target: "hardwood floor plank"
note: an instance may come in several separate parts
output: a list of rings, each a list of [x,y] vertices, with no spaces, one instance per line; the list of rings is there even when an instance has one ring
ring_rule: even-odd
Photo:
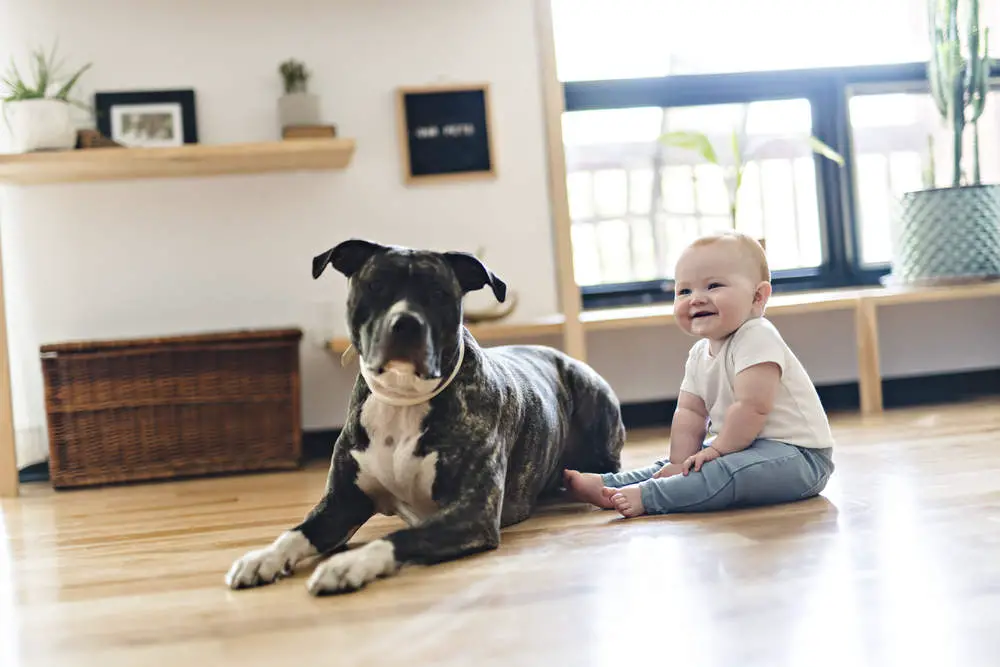
[[[636,659],[690,666],[993,665],[1000,648],[1000,446],[1000,398],[976,402],[834,417],[837,471],[822,497],[790,505],[717,513],[622,520],[615,513],[560,503],[545,506],[535,517],[506,531],[498,551],[430,567],[412,567],[352,595],[314,599],[303,588],[310,568],[269,587],[233,592],[223,586],[223,576],[234,558],[267,542],[306,513],[324,489],[325,468],[316,464],[303,471],[58,492],[39,484],[24,484],[21,497],[0,500],[0,666],[251,665],[620,665]],[[644,465],[666,451],[668,431],[656,429],[630,433],[625,465]],[[376,517],[353,540],[362,542],[402,525],[396,518]]]

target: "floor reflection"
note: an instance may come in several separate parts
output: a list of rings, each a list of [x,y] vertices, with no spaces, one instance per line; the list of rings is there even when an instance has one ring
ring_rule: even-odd
[[[17,594],[15,589],[14,570],[14,562],[12,553],[11,538],[8,532],[5,510],[0,505],[0,665],[19,665],[19,649],[20,621],[15,603]]]

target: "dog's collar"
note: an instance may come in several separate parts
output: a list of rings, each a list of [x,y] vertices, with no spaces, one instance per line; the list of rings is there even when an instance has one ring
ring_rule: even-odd
[[[449,376],[430,393],[417,396],[412,396],[390,393],[378,386],[377,380],[371,373],[363,358],[358,355],[361,374],[374,397],[381,402],[397,407],[417,405],[429,401],[447,388],[456,377],[463,363],[465,346],[463,336],[460,335],[457,359]]]

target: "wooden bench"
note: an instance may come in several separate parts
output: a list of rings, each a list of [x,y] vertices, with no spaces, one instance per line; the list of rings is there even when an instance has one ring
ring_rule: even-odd
[[[860,406],[862,414],[875,414],[883,411],[882,381],[877,307],[901,304],[976,299],[1000,296],[1000,281],[941,287],[877,287],[773,294],[767,309],[768,316],[836,311],[850,311],[854,312]],[[581,311],[579,318],[585,332],[673,326],[672,304],[615,308]],[[482,343],[507,342],[566,334],[567,329],[563,315],[555,315],[537,320],[472,326],[469,331]],[[346,338],[335,338],[328,343],[331,351],[341,355],[350,343]]]

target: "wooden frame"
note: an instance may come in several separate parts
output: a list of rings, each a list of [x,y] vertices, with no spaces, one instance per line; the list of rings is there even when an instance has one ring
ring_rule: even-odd
[[[497,176],[497,160],[494,135],[495,131],[491,100],[490,83],[457,83],[420,86],[408,86],[396,88],[397,139],[400,150],[402,175],[405,183],[410,184],[471,180],[492,179]],[[470,93],[482,96],[482,123],[485,127],[485,142],[477,150],[485,150],[485,156],[488,166],[437,173],[414,173],[414,157],[411,150],[410,117],[407,111],[408,101],[413,98]],[[433,137],[437,137],[442,129],[432,125]],[[446,127],[464,127],[467,123],[455,123]]]
[[[0,498],[18,496],[19,479],[16,458],[16,448],[13,416],[10,366],[2,266],[0,266]]]
[[[559,307],[564,320],[563,331],[563,349],[569,355],[582,360],[586,359],[586,344],[584,328],[581,321],[582,297],[575,275],[571,234],[572,223],[569,210],[567,176],[562,129],[562,116],[564,109],[563,91],[558,79],[551,0],[535,0],[535,16],[546,138],[549,195]]]

